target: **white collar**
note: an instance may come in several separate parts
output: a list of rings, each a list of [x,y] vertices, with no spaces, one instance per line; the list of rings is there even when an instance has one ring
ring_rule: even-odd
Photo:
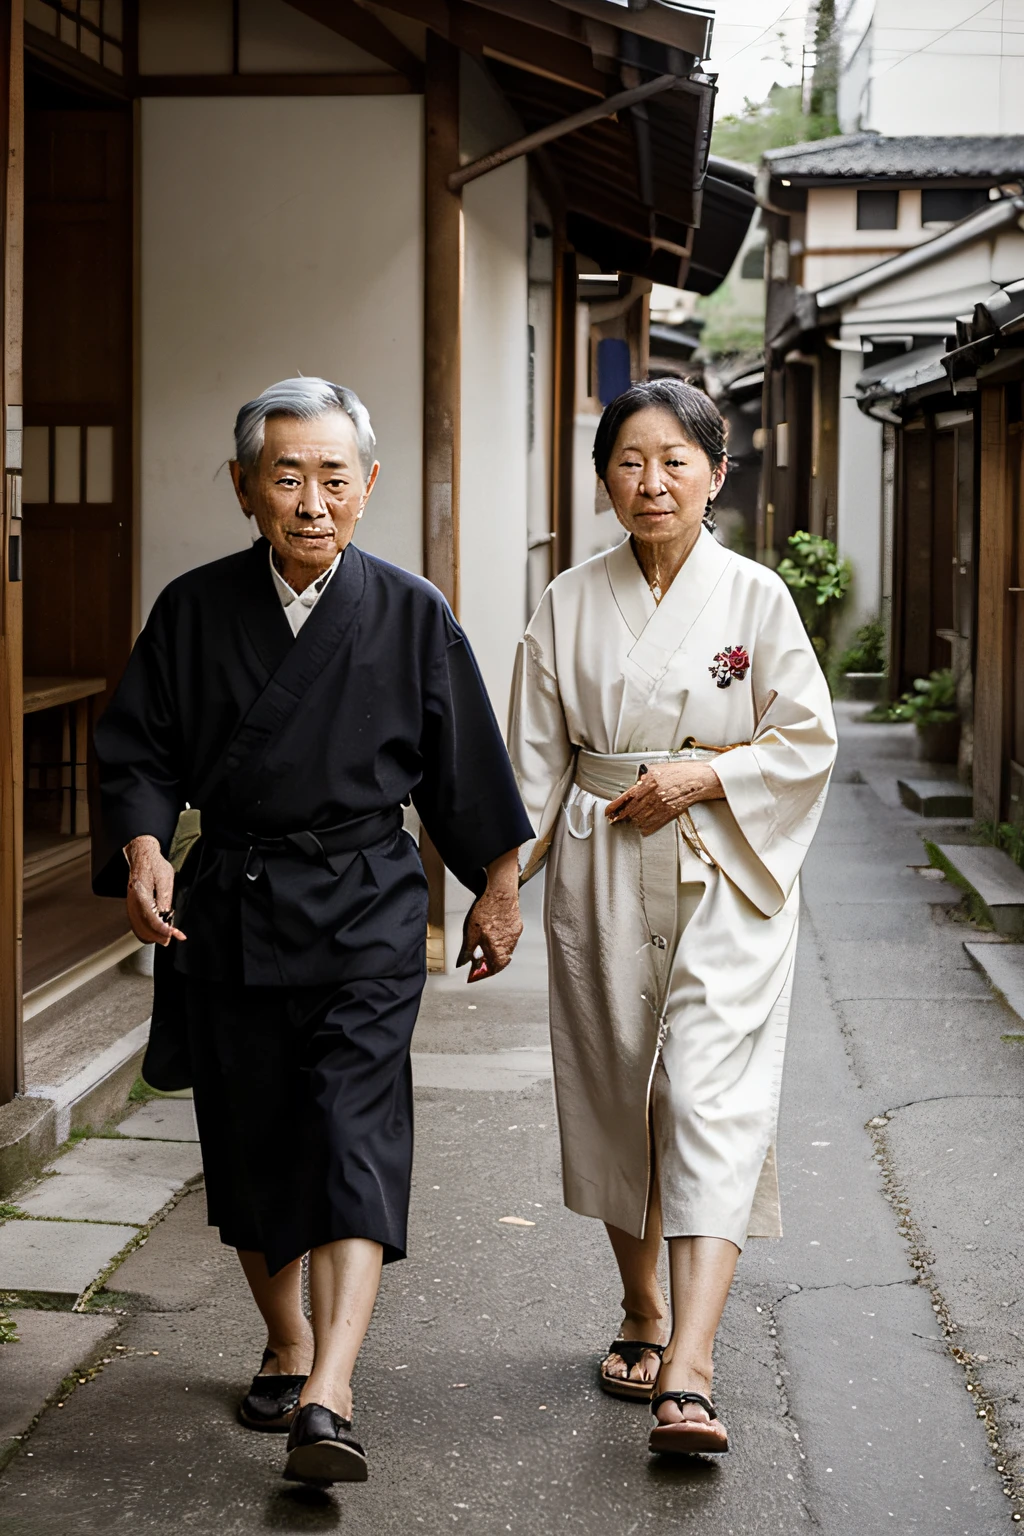
[[[339,552],[329,568],[324,572],[301,593],[297,593],[283,577],[277,569],[273,556],[272,545],[269,549],[269,562],[275,588],[284,608],[288,608],[292,603],[297,602],[303,607],[310,608],[315,604],[336,570],[341,560],[343,551]]]

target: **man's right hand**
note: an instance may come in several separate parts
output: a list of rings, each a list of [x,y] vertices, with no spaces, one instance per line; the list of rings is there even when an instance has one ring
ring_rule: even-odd
[[[172,938],[185,941],[185,934],[158,915],[172,910],[175,872],[168,860],[163,857],[158,839],[147,835],[135,838],[124,847],[130,870],[127,898],[127,909],[130,925],[136,937],[144,943],[157,943],[166,948]]]

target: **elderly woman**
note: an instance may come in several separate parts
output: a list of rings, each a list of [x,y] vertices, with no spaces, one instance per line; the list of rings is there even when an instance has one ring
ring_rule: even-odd
[[[412,1159],[410,1042],[425,978],[427,886],[416,843],[403,828],[402,806],[412,801],[446,863],[478,896],[467,924],[465,955],[480,950],[470,981],[504,968],[519,938],[517,849],[530,832],[496,720],[465,636],[438,591],[420,578],[362,552],[352,541],[379,473],[369,415],[353,391],[320,378],[295,378],[272,386],[238,412],[232,473],[239,504],[259,533],[251,548],[185,574],[160,593],[97,734],[105,846],[97,851],[96,891],[125,898],[135,935],[159,946],[151,1039],[143,1074],[158,1088],[193,1086],[211,1222],[238,1255],[267,1330],[267,1352],[239,1413],[248,1428],[289,1433],[285,1477],[318,1483],[365,1479],[366,1455],[352,1433],[351,1375],[374,1305],[382,1263],[404,1257]],[[167,854],[184,806],[200,808],[202,829],[176,880]],[[301,1305],[301,1259],[310,1254],[311,1329]]]
[[[520,647],[511,713],[510,752],[537,837],[523,872],[526,879],[547,860],[545,915],[550,963],[550,1013],[566,1204],[605,1223],[622,1279],[624,1323],[601,1366],[601,1385],[612,1394],[652,1400],[651,1451],[725,1452],[728,1438],[711,1399],[713,1345],[739,1254],[748,1235],[780,1235],[774,1140],[797,932],[799,870],[822,809],[836,744],[828,689],[788,591],[772,570],[725,550],[712,536],[711,506],[724,481],[727,462],[722,418],[705,394],[677,380],[637,384],[607,407],[597,432],[593,457],[627,538],[612,550],[560,575],[546,592]],[[656,1273],[662,1237],[669,1241],[671,1327]]]

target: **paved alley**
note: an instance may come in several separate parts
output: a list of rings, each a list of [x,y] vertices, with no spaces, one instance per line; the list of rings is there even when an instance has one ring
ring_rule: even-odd
[[[675,1467],[648,1459],[646,1408],[605,1398],[596,1387],[596,1360],[616,1331],[618,1294],[602,1231],[560,1205],[536,890],[520,957],[500,981],[467,990],[459,978],[432,982],[417,1035],[417,1150],[410,1260],[386,1271],[375,1322],[358,1371],[356,1429],[369,1451],[370,1482],[321,1494],[282,1482],[283,1441],[246,1432],[234,1422],[235,1402],[258,1362],[263,1341],[234,1259],[206,1230],[202,1192],[188,1192],[94,1300],[108,1312],[73,1320],[100,1329],[80,1363],[100,1366],[46,1411],[0,1478],[0,1526],[7,1536],[341,1531],[353,1536],[446,1531],[613,1536],[687,1528],[734,1536],[820,1531],[830,1536],[995,1536],[1024,1509],[1012,1492],[1024,1442],[1018,1305],[1024,1204],[1019,1178],[1024,1055],[1012,1015],[966,956],[956,890],[924,874],[923,824],[895,798],[910,727],[858,727],[845,710],[843,748],[823,825],[810,855],[779,1146],[786,1238],[747,1246],[720,1340],[715,1394],[735,1449],[719,1466],[699,1459]],[[0,1383],[12,1349],[0,1350]]]

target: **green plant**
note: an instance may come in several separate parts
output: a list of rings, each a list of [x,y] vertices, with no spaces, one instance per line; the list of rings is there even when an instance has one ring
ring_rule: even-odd
[[[803,112],[801,86],[780,86],[775,84],[766,99],[759,103],[747,98],[741,112],[722,116],[714,122],[712,147],[714,154],[755,165],[765,150],[837,135],[841,129],[832,111]]]
[[[850,585],[852,573],[849,561],[839,556],[836,546],[831,540],[803,531],[797,531],[787,541],[788,552],[778,564],[777,572],[790,588],[806,629],[821,659],[828,653],[834,616],[845,599]]]
[[[886,628],[879,619],[873,619],[856,630],[854,643],[841,653],[836,662],[836,672],[880,673],[886,671]]]
[[[1009,823],[982,822],[977,825],[976,832],[981,842],[1000,848],[1008,854],[1020,867],[1024,868],[1024,825]]]
[[[928,678],[916,678],[912,689],[893,702],[876,705],[864,718],[872,723],[909,722],[919,726],[950,723],[958,718],[955,676],[949,668],[931,672]]]
[[[915,678],[912,690],[908,691],[893,707],[892,719],[910,721],[919,726],[950,723],[958,718],[956,703],[956,684],[953,672],[947,668],[934,671],[926,678]]]

